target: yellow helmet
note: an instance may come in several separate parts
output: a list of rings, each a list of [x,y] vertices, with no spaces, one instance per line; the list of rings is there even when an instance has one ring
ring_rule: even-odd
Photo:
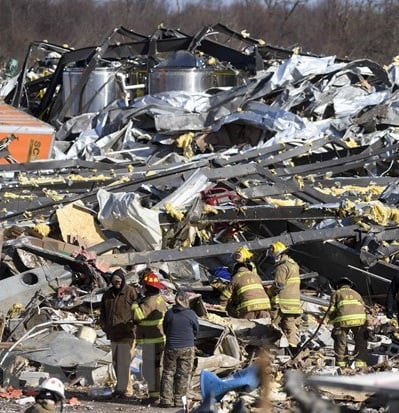
[[[248,261],[253,257],[253,253],[250,251],[245,247],[239,247],[232,255],[232,257],[235,261],[240,262],[244,262]]]
[[[271,244],[271,253],[274,255],[272,256],[277,256],[287,250],[287,246],[281,242],[279,241],[277,241]]]

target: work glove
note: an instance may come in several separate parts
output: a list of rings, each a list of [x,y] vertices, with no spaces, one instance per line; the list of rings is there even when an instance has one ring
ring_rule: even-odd
[[[224,288],[224,284],[219,280],[217,279],[213,279],[215,280],[212,280],[211,284],[212,288],[216,289],[216,290],[220,291]]]

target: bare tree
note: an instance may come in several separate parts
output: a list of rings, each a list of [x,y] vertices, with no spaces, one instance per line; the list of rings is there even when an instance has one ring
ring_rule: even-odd
[[[14,0],[0,0],[0,59],[4,60],[12,56],[22,60],[31,41],[48,39],[52,43],[68,44],[76,48],[97,45],[113,28],[123,26],[146,35],[152,34],[161,23],[166,27],[180,29],[189,34],[195,34],[204,26],[222,23],[238,31],[246,30],[252,37],[264,40],[268,44],[289,48],[300,46],[302,50],[325,55],[333,54],[340,57],[357,58],[368,58],[381,63],[389,63],[398,52],[397,41],[399,34],[399,2],[395,0],[321,0],[317,1],[303,0],[232,0],[228,2],[217,2],[212,0],[114,0]]]

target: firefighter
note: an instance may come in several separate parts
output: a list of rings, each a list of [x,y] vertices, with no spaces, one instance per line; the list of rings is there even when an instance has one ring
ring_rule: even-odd
[[[218,293],[218,305],[223,309],[225,309],[229,298],[228,289],[227,288],[231,281],[231,273],[227,266],[220,266],[213,269],[212,273],[212,277],[210,280],[210,284],[214,290]]]
[[[133,303],[131,307],[133,314],[133,319],[137,326],[137,344],[142,346],[142,364],[143,374],[148,386],[148,393],[149,397],[143,401],[149,404],[155,404],[158,400],[160,395],[161,363],[163,353],[166,340],[163,328],[163,322],[167,307],[166,303],[159,291],[166,287],[161,283],[157,274],[151,272],[144,275],[142,282],[144,289],[144,298],[138,303]]]
[[[232,260],[233,258],[234,263],[246,263],[251,265],[251,270],[256,273],[258,273],[255,265],[253,261],[252,260],[254,254],[247,248],[245,247],[240,247],[236,249],[232,255]]]
[[[226,309],[231,316],[239,318],[245,318],[249,320],[253,319],[270,317],[269,312],[271,307],[269,298],[263,286],[262,281],[258,275],[252,271],[252,267],[251,264],[244,262],[237,262],[233,268],[233,274],[231,282],[223,293],[228,299]]]
[[[366,358],[367,360],[366,317],[366,311],[364,301],[358,292],[354,290],[354,283],[346,277],[342,277],[336,284],[336,289],[331,298],[331,304],[329,313],[330,321],[333,326],[332,336],[334,340],[334,348],[336,360],[336,365],[340,367],[347,367],[347,334],[352,331],[355,344],[355,368],[363,369],[367,367]]]
[[[61,405],[61,412],[62,410],[62,403],[65,398],[65,393],[64,384],[57,378],[48,378],[41,383],[39,392],[35,398],[35,404],[28,408],[24,413],[50,413],[56,411],[56,406],[60,401]]]
[[[271,299],[272,310],[271,312],[273,324],[278,325],[287,337],[289,348],[289,352],[294,356],[297,352],[299,337],[299,327],[302,311],[300,300],[300,283],[299,266],[294,260],[287,255],[287,248],[282,242],[278,241],[272,244],[270,248],[270,255],[274,261],[274,280],[272,285],[268,292]]]

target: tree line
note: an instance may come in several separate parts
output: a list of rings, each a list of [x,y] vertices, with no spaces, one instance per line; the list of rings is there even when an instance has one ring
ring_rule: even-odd
[[[228,1],[210,0],[59,0],[0,0],[0,64],[11,57],[23,60],[31,42],[47,40],[58,45],[66,44],[75,48],[98,45],[114,28],[122,26],[144,35],[151,35],[161,23],[164,27],[180,30],[189,35],[194,35],[204,26],[221,23],[236,31],[245,30],[252,37],[263,40],[266,44],[286,48],[300,47],[302,51],[320,55],[334,55],[338,57],[351,59],[366,58],[381,64],[389,64],[395,56],[399,54],[397,43],[399,36],[399,2],[395,0],[232,0]]]

